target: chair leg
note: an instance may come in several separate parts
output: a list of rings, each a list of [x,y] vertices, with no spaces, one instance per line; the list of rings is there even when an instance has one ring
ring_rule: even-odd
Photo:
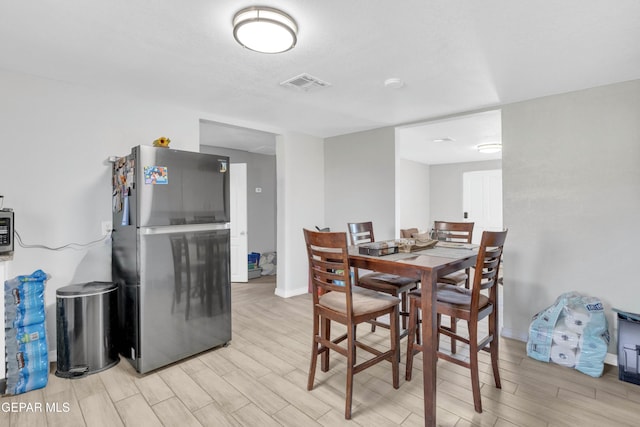
[[[322,327],[321,335],[324,340],[330,341],[330,320],[322,317],[321,322],[321,329]],[[329,369],[329,348],[325,347],[322,354],[321,370],[326,373]]]
[[[457,319],[451,316],[450,321],[450,329],[453,334],[457,334]],[[451,345],[451,353],[455,355],[457,348],[456,341],[452,336],[450,341]]]
[[[490,345],[491,359],[493,371],[496,388],[501,389],[501,382],[500,378],[498,362],[499,358],[498,353],[498,343],[493,341]],[[496,339],[494,336],[494,340]]]
[[[482,413],[482,408],[480,391],[478,365],[478,352],[471,350],[470,358],[471,376],[472,388],[474,404],[474,407],[477,413]]]
[[[479,378],[478,353],[479,352],[478,341],[477,322],[469,322],[469,338],[470,344],[469,348],[470,354],[470,365],[471,381],[475,412],[482,413],[482,409],[480,389]]]
[[[415,342],[419,345],[421,345],[422,334],[421,333],[421,321],[420,317],[421,313],[420,309],[420,302],[418,301],[417,303],[418,305],[415,311],[416,333],[415,331],[416,335]]]
[[[345,402],[345,419],[351,419],[353,385],[354,369],[356,357],[355,336],[355,325],[349,325],[347,328],[347,341],[348,345],[347,354],[346,397]]]
[[[491,360],[494,377],[496,388],[501,389],[501,384],[498,365],[499,361],[499,340],[497,326],[497,315],[491,314],[489,317],[489,329],[491,333],[493,338],[490,344],[490,350]]]
[[[394,389],[399,389],[399,370],[400,348],[399,339],[400,335],[399,330],[399,319],[398,308],[396,305],[394,310],[391,314],[390,325],[390,343],[392,355],[392,382]]]
[[[406,313],[407,311],[408,296],[407,292],[402,292],[401,297],[401,312]],[[407,327],[407,318],[403,314],[402,319],[402,329],[406,329]]]
[[[318,351],[318,347],[320,344],[317,340],[319,333],[319,317],[314,313],[313,326],[313,342],[312,349],[311,362],[308,379],[307,390],[312,390],[313,388],[315,374],[317,363]]]
[[[441,314],[437,313],[436,326],[437,333],[436,340],[436,351],[439,351],[440,339],[441,318]]]
[[[414,343],[416,339],[416,332],[418,328],[418,309],[417,304],[413,298],[409,298],[409,321],[407,339],[406,367],[405,378],[406,382],[411,380],[414,351]]]

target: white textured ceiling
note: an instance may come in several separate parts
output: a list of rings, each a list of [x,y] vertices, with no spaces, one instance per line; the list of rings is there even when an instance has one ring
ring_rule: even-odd
[[[202,145],[231,148],[238,150],[248,151],[260,154],[275,155],[275,135],[271,133],[261,131],[222,123],[204,120],[200,120],[200,141]]]
[[[472,0],[315,0],[288,0],[251,2],[244,0],[140,0],[50,0],[46,1],[4,1],[0,3],[0,68],[80,85],[127,93],[192,108],[230,123],[251,123],[256,127],[276,132],[287,129],[320,137],[327,137],[386,126],[404,124],[554,94],[640,78],[640,0],[560,0],[556,1]],[[278,7],[290,14],[299,23],[299,44],[289,52],[272,56],[242,49],[233,39],[231,22],[235,12],[254,3]],[[281,87],[278,83],[305,72],[332,84],[326,89],[305,93]],[[401,78],[406,85],[397,91],[385,88],[382,82],[389,77]]]
[[[479,153],[476,147],[480,144],[496,142],[501,142],[501,110],[492,110],[485,112],[473,114],[416,125],[401,127],[397,129],[396,138],[398,142],[397,153],[400,158],[427,164],[442,164],[500,159],[502,153]]]

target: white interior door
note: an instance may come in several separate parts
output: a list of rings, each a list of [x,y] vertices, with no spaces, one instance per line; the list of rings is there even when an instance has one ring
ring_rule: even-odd
[[[234,163],[230,165],[230,187],[231,221],[230,245],[231,253],[231,282],[248,282],[248,266],[247,262],[248,248],[247,219],[247,163]]]
[[[483,171],[464,172],[463,177],[463,209],[466,215],[465,221],[474,222],[473,243],[479,244],[482,236],[483,231],[499,231],[503,229],[502,206],[502,170],[487,170]]]

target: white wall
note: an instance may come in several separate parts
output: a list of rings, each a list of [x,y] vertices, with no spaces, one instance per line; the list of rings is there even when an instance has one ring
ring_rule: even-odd
[[[431,215],[429,224],[433,224],[433,221],[439,220],[446,221],[464,221],[463,214],[463,174],[467,172],[485,170],[501,169],[502,165],[501,160],[486,160],[488,161],[433,165],[430,166],[430,197]]]
[[[637,272],[638,256],[640,197],[640,80],[627,82],[508,105],[502,108],[504,223],[510,230],[505,246],[504,309],[504,335],[526,339],[531,316],[552,303],[560,293],[574,290],[600,298],[606,306],[613,341],[615,322],[610,310],[614,307],[640,313],[640,302]],[[609,352],[616,352],[612,342]]]
[[[430,166],[425,164],[403,159],[399,159],[397,163],[396,184],[396,215],[397,229],[395,237],[400,237],[399,229],[414,228],[425,231],[430,229]]]
[[[292,133],[285,133],[276,137],[278,221],[277,226],[277,276],[276,295],[287,297],[308,293],[308,264],[303,232],[303,228],[314,229],[314,225],[323,224],[325,220],[324,180],[323,139]]]
[[[391,128],[382,128],[374,130],[327,138],[324,151],[325,171],[326,226],[330,227],[332,231],[347,231],[347,222],[356,222],[373,221],[376,241],[396,238],[395,204],[396,200],[395,193],[395,130]]]
[[[4,206],[15,209],[16,227],[25,243],[60,246],[73,242],[87,242],[101,238],[101,221],[111,219],[111,166],[107,161],[108,156],[128,154],[133,145],[149,144],[161,135],[171,137],[171,148],[198,151],[199,119],[201,114],[172,106],[138,100],[127,96],[95,91],[57,81],[0,71],[0,194],[5,195]],[[111,248],[109,243],[103,243],[89,249],[53,251],[38,249],[24,249],[16,244],[14,260],[5,264],[6,276],[10,278],[40,269],[51,275],[46,291],[47,323],[50,349],[55,350],[55,289],[74,283],[111,280]]]

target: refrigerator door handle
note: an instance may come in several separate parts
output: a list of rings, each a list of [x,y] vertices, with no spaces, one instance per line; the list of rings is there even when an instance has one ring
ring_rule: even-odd
[[[173,225],[161,226],[139,227],[139,233],[145,235],[173,234],[180,233],[200,232],[207,231],[222,230],[229,229],[230,227],[229,223],[210,223],[206,224],[189,224]]]

